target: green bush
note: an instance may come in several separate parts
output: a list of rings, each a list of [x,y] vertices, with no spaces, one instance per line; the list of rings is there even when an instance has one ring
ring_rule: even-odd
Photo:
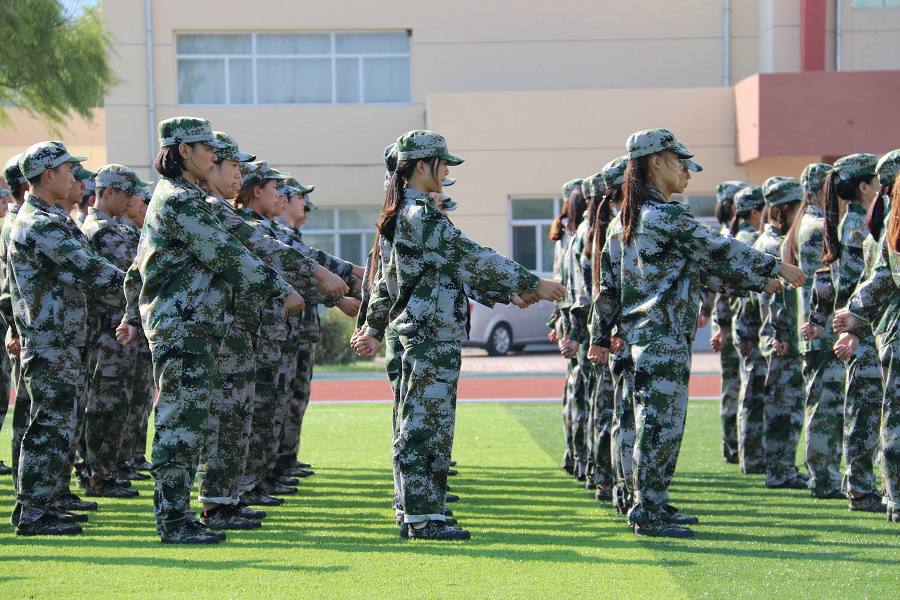
[[[336,308],[329,308],[320,313],[320,321],[321,329],[320,338],[316,349],[315,364],[322,365],[340,365],[352,363],[362,360],[349,345],[350,340],[354,332],[355,326],[355,319],[349,318]]]

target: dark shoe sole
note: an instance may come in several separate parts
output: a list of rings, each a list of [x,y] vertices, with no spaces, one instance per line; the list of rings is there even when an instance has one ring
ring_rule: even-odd
[[[213,532],[219,531],[242,530],[250,530],[259,528],[263,525],[261,522],[247,519],[245,523],[235,524],[224,526],[211,526],[202,518],[199,520]]]
[[[161,538],[161,542],[164,544],[181,545],[206,545],[217,544],[222,541],[219,537],[212,535],[199,538],[189,538],[185,540],[174,540]]]
[[[694,537],[695,533],[693,530],[682,527],[667,529],[653,529],[643,528],[639,525],[634,525],[634,534],[649,537],[684,538]]]
[[[25,528],[16,527],[15,531],[15,535],[24,537],[49,536],[77,535],[83,533],[83,529],[79,526],[73,525],[69,525],[54,531],[32,531]]]

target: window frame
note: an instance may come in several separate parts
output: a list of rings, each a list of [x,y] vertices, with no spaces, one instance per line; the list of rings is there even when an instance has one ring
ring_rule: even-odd
[[[269,107],[278,106],[343,106],[347,105],[386,106],[407,106],[412,104],[413,91],[412,86],[412,74],[411,49],[405,53],[337,53],[337,35],[348,34],[406,33],[409,38],[412,34],[410,30],[367,31],[363,30],[307,31],[281,31],[277,32],[257,31],[246,32],[234,31],[186,31],[175,31],[174,49],[176,106],[250,107],[255,106]],[[299,59],[330,59],[331,79],[331,102],[285,103],[261,103],[258,98],[257,73],[257,60],[276,59],[294,60]],[[224,60],[225,75],[224,80],[225,89],[224,102],[215,104],[205,103],[182,103],[180,99],[179,60]],[[364,59],[407,58],[409,68],[409,101],[378,102],[365,102],[365,80]],[[330,54],[257,54],[257,35],[304,34],[327,33],[330,37]],[[178,35],[249,35],[251,39],[251,54],[178,54]],[[231,88],[230,83],[230,60],[250,60],[252,83],[252,103],[230,103]],[[360,100],[356,102],[337,102],[337,63],[338,59],[355,59],[357,63],[357,78],[358,92]]]
[[[552,277],[553,265],[543,265],[541,226],[551,226],[555,217],[560,212],[563,202],[563,196],[552,194],[543,194],[521,195],[517,195],[508,197],[509,222],[508,233],[510,256],[515,261],[516,257],[514,227],[534,226],[536,247],[536,263],[533,272],[545,277]],[[553,216],[549,219],[513,219],[513,203],[519,200],[553,200]],[[549,267],[546,271],[542,267]]]
[[[340,228],[340,211],[344,210],[351,211],[363,208],[372,208],[372,206],[359,205],[355,206],[339,206],[335,207],[329,206],[326,210],[332,210],[332,217],[330,227],[314,229],[305,225],[301,228],[301,232],[307,236],[332,236],[334,255],[344,260],[353,261],[345,257],[346,252],[341,248],[341,243],[340,239],[342,235],[352,235],[363,236],[363,253],[361,257],[362,263],[364,265],[368,251],[365,247],[365,236],[370,235],[374,238],[376,231],[374,225],[366,227]]]

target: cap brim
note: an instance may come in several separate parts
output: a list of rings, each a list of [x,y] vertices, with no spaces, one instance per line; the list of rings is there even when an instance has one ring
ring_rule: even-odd
[[[214,137],[206,138],[202,140],[198,141],[214,149],[224,149],[231,148],[232,146],[219,140]]]
[[[703,167],[697,163],[689,159],[682,159],[684,164],[687,169],[693,172],[699,172],[703,171]]]
[[[64,162],[80,163],[88,160],[87,157],[73,156],[70,155],[69,158],[63,161]]]
[[[237,157],[233,159],[239,162],[251,162],[256,160],[257,156],[252,154],[247,153],[240,151],[238,151],[233,155]]]
[[[691,158],[695,155],[689,151],[683,143],[677,141],[669,150],[676,153],[680,158]]]
[[[446,154],[439,157],[449,165],[456,166],[463,163],[464,159],[448,154]]]
[[[307,198],[306,201],[306,205],[312,210],[318,210],[318,206],[311,201]]]
[[[446,177],[448,178],[445,178],[442,184],[444,187],[451,186],[456,183],[456,179],[450,177]]]

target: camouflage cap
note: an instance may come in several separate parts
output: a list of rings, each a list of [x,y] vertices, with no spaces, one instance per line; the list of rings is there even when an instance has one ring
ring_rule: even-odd
[[[94,179],[87,179],[83,181],[85,185],[85,190],[83,196],[95,195],[96,187]]]
[[[311,192],[315,189],[315,185],[311,185],[307,186],[300,184],[297,179],[293,177],[289,177],[286,181],[287,185],[294,189],[297,193],[302,194],[306,194]]]
[[[767,203],[771,206],[777,206],[793,202],[800,202],[803,198],[803,189],[801,184],[796,178],[790,177],[773,177],[766,181],[763,187],[763,192]]]
[[[611,161],[604,166],[600,173],[604,181],[606,189],[621,185],[625,182],[625,173],[629,160],[628,155],[623,155]]]
[[[834,163],[833,167],[837,177],[843,181],[847,181],[859,177],[870,177],[876,175],[876,166],[878,162],[878,158],[875,154],[859,153],[846,156],[839,159]]]
[[[76,181],[84,181],[92,179],[96,177],[97,173],[89,170],[84,167],[79,163],[76,163],[73,167],[72,173]]]
[[[814,163],[807,165],[801,175],[800,182],[804,192],[811,193],[816,191],[824,187],[825,181],[827,174],[834,168],[830,165],[825,163]]]
[[[392,174],[396,170],[398,161],[396,147],[396,143],[392,143],[385,148],[384,153],[384,161],[387,172]]]
[[[458,209],[458,203],[450,198],[449,197],[445,197],[442,202],[442,206],[444,210],[449,212]]]
[[[267,179],[273,179],[277,181],[281,181],[288,178],[271,167],[264,161],[254,161],[256,162],[240,163],[240,170],[242,177],[242,187],[246,188],[261,182]]]
[[[442,185],[444,187],[451,186],[455,184],[457,179],[449,177],[447,177],[443,180]]]
[[[565,200],[569,200],[572,193],[577,189],[581,188],[582,179],[574,179],[565,183],[562,187],[563,194]]]
[[[161,146],[168,146],[183,143],[202,143],[215,149],[225,149],[229,146],[215,137],[209,121],[205,119],[185,116],[180,116],[161,121],[158,125],[159,142]]]
[[[21,157],[21,153],[12,157],[6,162],[3,173],[4,177],[9,184],[15,183],[19,185],[23,185],[27,182],[20,169],[18,164]]]
[[[703,167],[694,161],[689,159],[681,159],[680,161],[683,166],[690,171],[695,172],[699,172],[703,171]]]
[[[216,148],[215,153],[218,160],[231,160],[239,162],[250,162],[256,160],[256,155],[250,154],[240,151],[237,141],[231,136],[226,133],[218,131],[214,131],[213,136],[219,141],[229,146],[225,148]]]
[[[735,180],[729,180],[718,183],[716,190],[716,194],[717,202],[721,203],[728,201],[733,201],[736,193],[742,189],[752,187],[749,183]]]
[[[876,166],[876,171],[879,176],[879,181],[882,186],[889,186],[893,184],[898,173],[900,173],[900,149],[886,153],[879,161]]]
[[[64,145],[59,142],[47,141],[34,144],[21,154],[19,160],[19,167],[23,176],[27,180],[37,176],[48,170],[59,166],[67,162],[76,163],[88,160],[84,157],[75,157],[69,154]]]
[[[95,184],[98,189],[109,188],[117,189],[133,195],[140,194],[144,192],[143,188],[151,184],[140,180],[133,170],[125,166],[117,164],[109,164],[100,168],[94,180]]]
[[[584,179],[582,183],[582,191],[585,197],[592,197],[597,198],[602,197],[607,188],[601,172],[599,172]]]
[[[2,198],[7,197],[11,195],[9,191],[6,188],[0,187],[0,198]]]
[[[396,143],[397,161],[403,161],[439,157],[451,165],[460,165],[464,159],[451,155],[448,150],[445,138],[436,132],[425,130],[413,130],[399,137]]]
[[[734,196],[735,209],[737,213],[744,213],[753,210],[758,210],[763,208],[765,204],[763,193],[761,187],[747,187],[738,191]]]
[[[668,150],[674,152],[681,158],[690,158],[694,156],[682,143],[678,141],[673,133],[666,129],[657,128],[639,131],[632,134],[625,143],[629,158],[637,158]]]

